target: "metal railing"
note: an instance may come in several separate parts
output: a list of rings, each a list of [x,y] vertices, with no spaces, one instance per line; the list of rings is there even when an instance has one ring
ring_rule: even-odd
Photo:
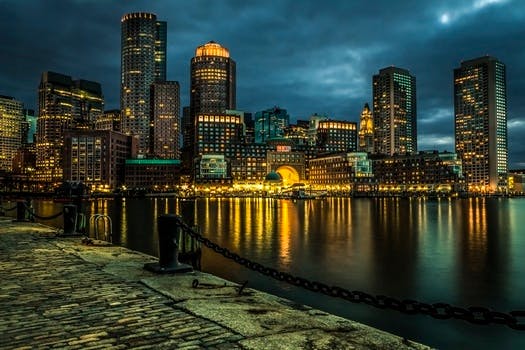
[[[94,233],[94,238],[100,241],[99,232],[99,221],[102,220],[104,237],[103,240],[112,243],[112,222],[111,218],[107,215],[103,214],[92,214],[89,220],[90,227],[93,227]]]

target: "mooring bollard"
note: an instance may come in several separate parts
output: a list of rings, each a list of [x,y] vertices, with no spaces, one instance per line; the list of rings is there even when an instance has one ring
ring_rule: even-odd
[[[64,226],[63,229],[64,230],[63,234],[66,235],[76,235],[77,219],[77,206],[73,204],[64,204],[63,209]]]
[[[159,249],[159,263],[148,263],[144,265],[144,269],[157,273],[180,273],[194,271],[190,265],[180,263],[178,260],[178,246],[180,231],[177,216],[172,214],[167,214],[159,216],[158,221]]]
[[[26,218],[26,205],[25,201],[19,200],[21,201],[17,201],[16,208],[16,222],[23,222],[28,221]]]

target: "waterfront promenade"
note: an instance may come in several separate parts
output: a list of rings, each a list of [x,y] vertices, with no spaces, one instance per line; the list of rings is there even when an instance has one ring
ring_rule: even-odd
[[[153,348],[206,349],[427,349],[429,348],[372,328],[267,294],[246,288],[239,293],[238,285],[208,274],[196,272],[179,275],[156,275],[142,269],[143,263],[157,261],[153,257],[120,247],[103,244],[83,245],[80,238],[58,238],[54,229],[33,223],[13,223],[11,218],[0,218],[0,349],[47,349],[56,348],[79,349],[149,349]],[[195,289],[192,285],[196,278],[200,282]]]

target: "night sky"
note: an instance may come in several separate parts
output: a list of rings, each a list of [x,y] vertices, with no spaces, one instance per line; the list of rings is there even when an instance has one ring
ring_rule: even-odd
[[[490,54],[507,65],[508,120],[510,168],[525,168],[525,72],[525,1],[521,0],[379,0],[353,1],[347,0],[203,1],[41,0],[0,0],[0,94],[12,96],[24,102],[27,108],[37,108],[37,89],[42,71],[48,70],[102,83],[107,109],[119,108],[120,55],[120,19],[124,13],[139,11],[156,13],[159,20],[168,21],[168,79],[181,82],[181,105],[189,105],[189,64],[196,47],[213,40],[228,48],[232,57],[237,63],[237,109],[254,112],[276,106],[287,109],[293,120],[306,119],[313,113],[325,114],[335,119],[357,121],[364,103],[371,102],[371,77],[382,68],[393,65],[407,69],[417,78],[418,128],[418,150],[436,149],[454,151],[453,70],[464,60]]]

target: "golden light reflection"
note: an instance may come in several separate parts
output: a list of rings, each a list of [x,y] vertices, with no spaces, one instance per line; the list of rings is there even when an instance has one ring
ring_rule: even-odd
[[[279,242],[279,264],[281,268],[285,267],[289,268],[291,264],[290,243],[291,238],[292,234],[296,233],[294,229],[292,233],[292,227],[296,227],[293,224],[297,223],[297,218],[291,218],[290,207],[290,202],[284,202],[281,208],[280,215],[277,220],[279,224],[278,236]],[[295,207],[292,212],[296,213]]]
[[[165,198],[164,205],[164,214],[168,214],[170,213],[169,208],[169,199],[167,198]]]
[[[244,236],[247,231],[242,232],[241,225],[242,220],[241,215],[242,209],[238,198],[234,201],[230,198],[230,208],[229,212],[230,216],[230,224],[234,223],[233,224],[233,245],[235,250],[240,251],[241,236]]]
[[[483,262],[487,252],[487,220],[486,213],[485,198],[470,198],[468,204],[469,205],[468,212],[468,219],[467,236],[469,259],[471,262],[471,268],[477,271],[482,271],[485,267]]]

